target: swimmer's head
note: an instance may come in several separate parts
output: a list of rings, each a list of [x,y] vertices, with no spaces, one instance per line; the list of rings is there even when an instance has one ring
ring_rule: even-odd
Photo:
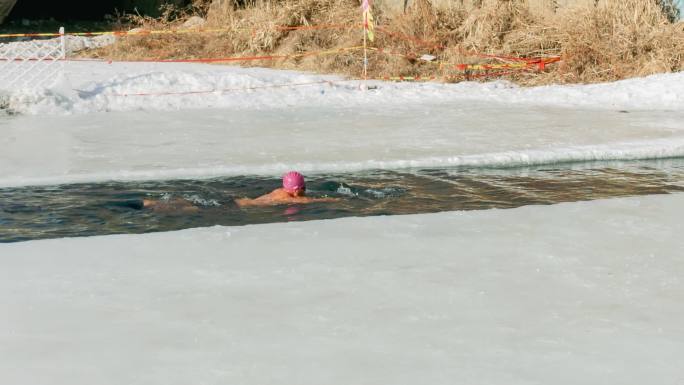
[[[291,194],[299,195],[304,193],[306,189],[305,183],[303,175],[298,172],[294,171],[290,171],[284,175],[282,180],[283,184],[283,189],[287,192]]]

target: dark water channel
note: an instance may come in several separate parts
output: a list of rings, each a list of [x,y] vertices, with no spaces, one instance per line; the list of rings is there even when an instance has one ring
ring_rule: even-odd
[[[495,169],[479,168],[421,169],[393,171],[383,170],[349,173],[307,175],[308,194],[312,196],[331,196],[341,198],[340,202],[239,209],[232,203],[234,197],[256,197],[279,186],[279,179],[271,177],[243,176],[203,180],[183,180],[78,184],[0,189],[0,242],[11,242],[50,238],[126,233],[145,233],[217,225],[238,225],[362,216],[407,214],[462,210],[504,209],[528,205],[540,205],[614,197],[671,193],[684,191],[684,158],[668,160],[551,165],[528,168]],[[131,208],[127,203],[144,198],[188,202],[197,207],[195,211],[177,210],[171,206],[157,210]]]

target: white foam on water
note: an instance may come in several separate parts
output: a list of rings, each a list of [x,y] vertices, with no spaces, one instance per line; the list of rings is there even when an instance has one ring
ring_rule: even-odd
[[[192,203],[198,205],[205,207],[218,207],[222,205],[216,200],[214,199],[207,199],[195,194],[191,195],[184,195],[183,198]]]
[[[355,196],[356,194],[348,187],[340,185],[337,189],[336,192],[343,195],[350,196]]]

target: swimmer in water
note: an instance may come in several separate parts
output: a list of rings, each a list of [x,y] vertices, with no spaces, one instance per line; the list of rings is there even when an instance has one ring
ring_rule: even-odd
[[[312,198],[306,196],[306,188],[303,175],[295,171],[292,171],[285,174],[282,179],[283,187],[276,189],[270,193],[264,195],[254,199],[247,198],[235,199],[234,204],[241,208],[244,207],[256,207],[271,206],[291,204],[304,204],[318,202],[332,202],[339,201],[339,198]],[[185,199],[176,198],[170,199],[136,199],[117,202],[113,202],[113,206],[128,208],[138,210],[146,209],[161,212],[178,212],[191,213],[199,211],[200,208]]]
[[[306,187],[303,175],[296,171],[292,171],[285,174],[282,179],[282,188],[276,189],[269,193],[253,199],[248,198],[236,199],[235,202],[239,207],[271,206],[289,204],[304,204],[318,202],[330,202],[339,201],[339,198],[312,198],[306,196]]]

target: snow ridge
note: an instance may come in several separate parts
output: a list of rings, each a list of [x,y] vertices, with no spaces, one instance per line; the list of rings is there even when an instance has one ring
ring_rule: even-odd
[[[257,109],[290,108],[300,106],[361,106],[372,104],[454,103],[468,101],[478,101],[603,109],[621,109],[658,110],[679,109],[684,103],[684,73],[664,74],[603,84],[550,86],[523,88],[502,80],[485,83],[465,82],[454,84],[426,83],[394,83],[378,81],[368,81],[369,91],[360,91],[361,81],[333,76],[314,75],[289,71],[184,63],[132,63],[70,62],[61,83],[53,89],[11,90],[7,107],[22,114],[79,114],[108,111],[154,110],[172,110],[204,108]]]

